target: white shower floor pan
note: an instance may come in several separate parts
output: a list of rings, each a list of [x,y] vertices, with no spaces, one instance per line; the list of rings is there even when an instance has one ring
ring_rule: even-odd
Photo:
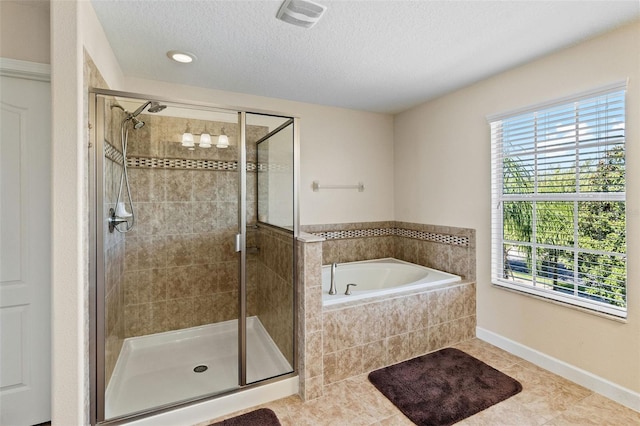
[[[109,419],[169,404],[238,388],[238,332],[237,319],[219,323],[186,329],[125,339],[111,379],[105,393],[105,418]],[[292,368],[275,344],[257,317],[247,317],[247,382],[250,383],[291,372]],[[199,366],[208,367],[205,371],[197,373],[193,369]]]

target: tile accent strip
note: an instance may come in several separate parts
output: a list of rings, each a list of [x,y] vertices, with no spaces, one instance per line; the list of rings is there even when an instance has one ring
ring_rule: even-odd
[[[399,228],[376,228],[372,229],[347,230],[339,231],[314,232],[313,234],[322,237],[328,240],[355,238],[386,236],[398,236],[416,239],[466,247],[469,246],[469,239],[468,237],[436,233]]]
[[[238,170],[238,165],[237,161],[225,161],[201,159],[185,159],[163,158],[129,157],[127,160],[127,166],[137,168],[153,168],[176,169],[205,170],[234,171]],[[247,171],[255,171],[256,167],[255,163],[247,162]]]
[[[107,141],[105,141],[105,148],[104,146],[105,157],[110,160],[118,164],[122,165],[123,163],[123,157],[122,153],[115,148],[112,144]]]
[[[384,236],[392,236],[396,235],[396,228],[375,228],[371,229],[367,229],[347,230],[337,231],[315,232],[312,234],[323,237],[328,240],[338,239],[355,238],[371,237]]]

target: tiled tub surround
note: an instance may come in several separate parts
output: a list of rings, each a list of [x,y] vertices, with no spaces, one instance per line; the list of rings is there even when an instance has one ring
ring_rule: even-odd
[[[322,292],[321,278],[322,268],[322,246],[324,238],[305,233],[301,233],[296,243],[297,257],[296,271],[297,279],[297,344],[299,387],[299,394],[303,400],[311,400],[323,396],[323,351]]]
[[[323,264],[339,263],[391,257],[458,275],[467,280],[475,280],[475,230],[471,229],[393,221],[375,222],[302,226],[302,230],[325,238],[323,245]]]
[[[474,337],[476,324],[475,309],[475,284],[471,282],[463,282],[444,286],[410,294],[346,307],[327,307],[323,309],[323,344],[324,384],[326,385],[427,353]]]
[[[319,243],[301,243],[300,252],[304,254],[305,275],[303,288],[305,300],[300,306],[306,310],[300,316],[308,323],[305,327],[299,327],[305,350],[301,368],[301,396],[306,400],[323,396],[322,387],[468,339],[475,335],[475,232],[469,229],[445,227],[401,222],[376,222],[352,224],[304,226],[303,230],[326,240]],[[382,258],[393,257],[463,276],[461,282],[395,296],[391,298],[382,297],[323,308],[321,301],[322,292],[320,275],[322,264]],[[318,377],[322,377],[322,384],[318,385]],[[321,245],[322,251],[314,248]]]

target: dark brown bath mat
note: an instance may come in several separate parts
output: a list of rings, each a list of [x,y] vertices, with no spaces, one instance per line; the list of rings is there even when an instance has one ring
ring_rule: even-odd
[[[481,411],[520,392],[523,388],[519,382],[477,359],[457,349],[447,348],[416,358],[371,372],[368,377],[372,384],[381,392],[413,422],[421,426],[439,426],[450,425]]]
[[[275,413],[269,409],[263,408],[248,413],[224,420],[223,421],[211,424],[210,426],[282,426]]]

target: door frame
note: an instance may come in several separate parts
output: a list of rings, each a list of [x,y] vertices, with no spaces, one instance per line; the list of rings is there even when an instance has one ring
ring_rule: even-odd
[[[51,65],[49,64],[27,61],[4,57],[0,57],[0,76],[5,77],[39,82],[49,84],[49,93],[51,89],[50,83],[51,81]],[[49,348],[48,370],[49,380],[49,388],[47,389],[49,402],[47,420],[51,420],[51,402],[53,366],[52,363],[53,356],[52,343],[53,339],[50,323],[40,324],[47,327],[45,332],[48,336]],[[48,279],[49,293],[47,302],[50,316],[52,311],[52,264],[49,263]],[[50,232],[49,239],[49,255],[51,255],[53,247],[53,243]],[[49,129],[49,151],[52,146],[51,135],[51,129]],[[50,199],[52,195],[52,190],[50,187],[47,191]],[[51,115],[51,103],[49,99],[48,110]]]

